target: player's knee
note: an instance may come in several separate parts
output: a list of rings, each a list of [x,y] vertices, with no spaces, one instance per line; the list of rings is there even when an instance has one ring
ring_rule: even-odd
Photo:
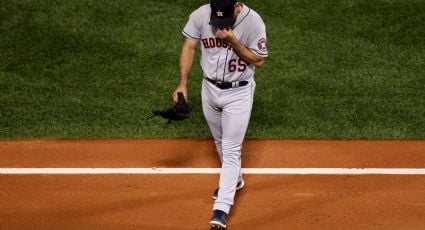
[[[241,153],[241,148],[240,146],[236,146],[232,148],[228,148],[222,147],[223,161],[223,162],[227,162],[236,165],[238,165],[240,161]]]

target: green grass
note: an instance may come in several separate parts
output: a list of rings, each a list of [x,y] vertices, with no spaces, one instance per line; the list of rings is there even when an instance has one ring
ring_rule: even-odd
[[[194,110],[191,119],[168,125],[160,117],[146,121],[152,110],[171,107],[171,94],[178,81],[178,56],[183,39],[181,31],[191,11],[208,1],[94,0],[57,1],[51,0],[26,0],[14,1],[0,0],[0,139],[64,138],[202,138],[211,137],[200,107],[200,69],[197,61],[194,66],[189,84]],[[258,69],[256,74],[257,88],[251,123],[247,134],[249,138],[349,139],[425,139],[425,1],[417,0],[338,1],[290,0],[250,1],[244,2],[261,14],[266,23],[269,43],[269,56],[264,67]]]

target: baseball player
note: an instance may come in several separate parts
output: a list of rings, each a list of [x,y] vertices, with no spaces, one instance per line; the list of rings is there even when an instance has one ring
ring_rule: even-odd
[[[182,33],[186,38],[182,47],[179,60],[180,68],[180,81],[173,94],[173,100],[177,101],[177,92],[182,92],[186,100],[188,99],[187,83],[194,59],[196,48],[199,44],[201,51],[201,66],[203,73],[202,94],[202,105],[204,116],[209,126],[222,164],[219,182],[219,187],[213,194],[215,201],[213,208],[213,215],[210,223],[211,229],[226,229],[226,218],[234,202],[235,193],[245,185],[241,172],[241,146],[246,133],[251,114],[254,93],[256,85],[253,77],[256,68],[264,65],[264,58],[268,56],[266,41],[266,32],[264,23],[259,14],[246,5],[235,0],[210,0],[210,4],[203,5],[191,13]]]

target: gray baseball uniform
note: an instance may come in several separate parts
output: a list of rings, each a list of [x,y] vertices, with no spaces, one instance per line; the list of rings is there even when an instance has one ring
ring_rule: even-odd
[[[253,78],[255,67],[241,59],[233,49],[231,45],[215,36],[216,29],[209,24],[211,11],[210,4],[205,4],[193,12],[182,32],[185,37],[199,41],[201,49],[201,66],[204,77],[202,88],[202,105],[204,115],[212,133],[222,164],[219,185],[219,191],[213,210],[222,210],[228,214],[233,203],[237,183],[242,180],[241,169],[241,148],[246,132],[251,114],[254,93],[256,84]],[[257,55],[261,57],[267,57],[265,25],[258,13],[244,5],[232,28],[234,34],[239,41]],[[233,87],[226,89],[218,88],[213,81],[230,82]]]

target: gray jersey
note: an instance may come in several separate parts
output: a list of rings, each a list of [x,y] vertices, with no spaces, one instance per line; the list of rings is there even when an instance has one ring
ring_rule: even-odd
[[[250,80],[254,74],[255,68],[253,65],[247,63],[239,57],[230,45],[226,42],[220,39],[215,36],[216,29],[209,24],[211,11],[210,5],[206,4],[197,9],[191,14],[187,23],[182,32],[185,37],[198,40],[201,48],[202,55],[201,60],[201,67],[205,77],[217,80],[230,82],[244,80]],[[251,50],[257,55],[263,57],[268,57],[266,42],[266,31],[264,22],[258,13],[243,4],[243,9],[237,18],[232,29],[237,39],[244,45]]]

